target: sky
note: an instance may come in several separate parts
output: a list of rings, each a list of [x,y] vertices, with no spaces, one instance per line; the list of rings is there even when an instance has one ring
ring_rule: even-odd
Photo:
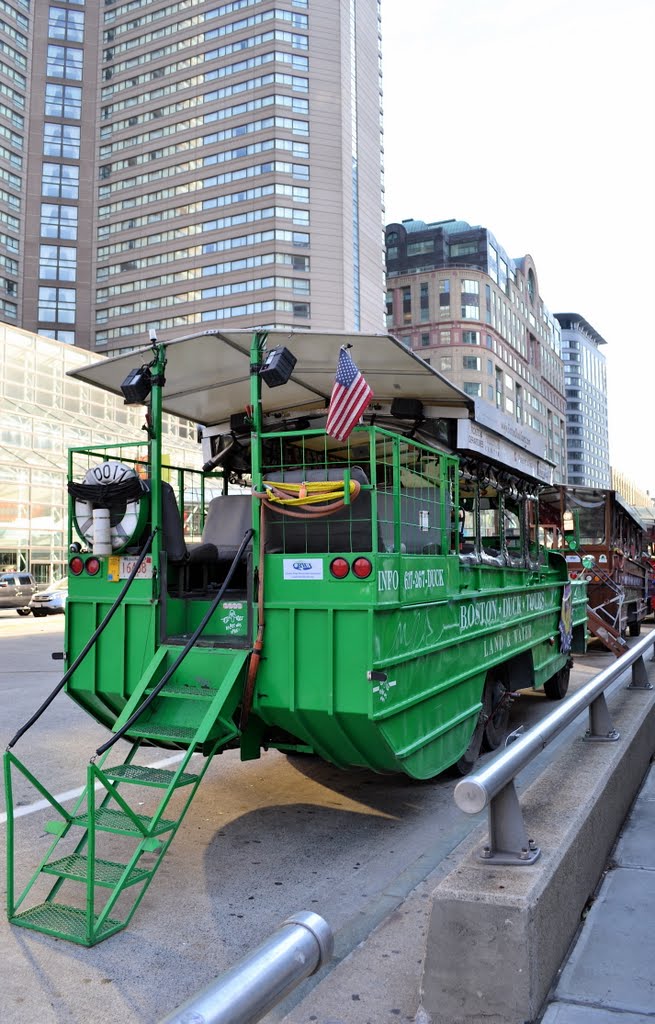
[[[530,254],[535,262],[540,294],[550,312],[577,312],[608,342],[601,350],[607,358],[611,465],[655,498],[655,1],[647,0],[382,0],[382,31],[386,224],[410,218],[431,222],[455,218],[488,228],[512,258]]]

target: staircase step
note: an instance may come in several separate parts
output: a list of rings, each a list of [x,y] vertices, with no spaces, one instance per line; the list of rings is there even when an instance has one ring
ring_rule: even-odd
[[[42,872],[82,882],[87,882],[89,858],[77,854],[73,854],[44,865]],[[127,865],[100,859],[96,859],[94,863],[94,880],[96,885],[112,888],[118,884]],[[134,868],[122,886],[126,887],[144,881],[150,876],[151,871],[138,868]]]
[[[139,838],[143,838],[143,833],[136,826],[127,814],[121,811],[106,807],[97,809],[95,813],[95,825],[97,831],[108,832]],[[136,818],[142,823],[148,835],[157,835],[170,830],[176,827],[177,821],[161,819],[151,832],[152,817],[140,814],[135,814]],[[72,824],[88,827],[88,814],[85,812],[74,817]]]
[[[136,738],[156,739],[168,742],[189,743],[197,739],[197,728],[189,727],[171,726],[153,721],[141,724],[137,722],[125,735]]]
[[[88,947],[125,927],[125,922],[109,918],[104,921],[98,933],[95,933],[95,923],[98,919],[98,915],[93,915],[94,935],[90,940],[87,935],[87,911],[71,906],[49,902],[45,902],[11,917],[11,923],[23,927],[68,940]]]
[[[130,784],[162,788],[168,788],[175,775],[173,771],[129,764],[123,764],[107,769],[103,769],[103,774],[112,780]],[[185,786],[195,782],[198,776],[191,773],[183,772],[178,779],[175,788]]]
[[[158,694],[158,697],[186,698],[210,700],[215,696],[216,690],[209,686],[182,684],[184,683],[172,683],[168,682]],[[156,688],[153,686],[146,689],[146,695]]]

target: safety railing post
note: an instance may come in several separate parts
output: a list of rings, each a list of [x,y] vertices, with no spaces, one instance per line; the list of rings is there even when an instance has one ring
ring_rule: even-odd
[[[465,813],[476,814],[489,807],[489,840],[479,856],[484,863],[522,865],[534,863],[540,852],[534,841],[527,836],[514,781],[519,772],[584,711],[589,711],[589,726],[584,739],[595,741],[616,742],[621,736],[613,725],[604,692],[609,685],[618,681],[628,667],[633,666],[633,684],[628,689],[653,690],[646,677],[644,657],[654,643],[652,637],[645,637],[631,650],[627,650],[617,662],[603,670],[521,736],[513,734],[506,750],[457,783],[454,793],[455,802]]]
[[[653,685],[649,682],[646,668],[643,657],[641,657],[632,664],[632,673],[631,682],[627,689],[632,689],[653,690]]]
[[[479,855],[482,860],[498,864],[527,865],[534,863],[541,852],[532,839],[528,838],[513,778],[491,800],[488,808],[489,830],[489,845],[484,847]]]
[[[614,742],[620,738],[620,734],[613,726],[604,693],[602,691],[592,702],[589,706],[589,727],[584,737],[585,741],[608,742]]]

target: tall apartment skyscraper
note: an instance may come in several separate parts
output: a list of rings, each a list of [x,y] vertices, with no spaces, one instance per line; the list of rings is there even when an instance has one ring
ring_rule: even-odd
[[[104,353],[143,342],[152,327],[170,338],[197,330],[258,325],[383,330],[384,265],[381,148],[381,89],[379,0],[106,0],[0,0],[0,318],[23,328]]]
[[[565,365],[565,381],[567,408],[567,446],[568,484],[604,488],[612,487],[609,446],[606,359],[600,348],[607,341],[578,313],[558,313],[554,314],[561,325],[562,355]]]

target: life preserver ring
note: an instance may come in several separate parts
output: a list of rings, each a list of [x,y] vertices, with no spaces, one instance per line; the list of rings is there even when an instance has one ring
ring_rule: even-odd
[[[81,484],[69,483],[68,488],[73,498],[73,514],[76,531],[85,542],[93,547],[94,535],[94,508],[108,508],[110,513],[110,533],[112,552],[119,552],[138,538],[145,528],[149,511],[149,489],[134,468],[119,462],[110,460],[91,467],[87,471]]]

